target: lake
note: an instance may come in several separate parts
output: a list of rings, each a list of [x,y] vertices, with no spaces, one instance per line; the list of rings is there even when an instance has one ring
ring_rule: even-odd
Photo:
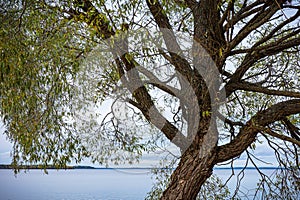
[[[25,173],[23,171],[15,177],[12,170],[0,170],[0,199],[3,200],[142,200],[151,189],[153,183],[152,176],[149,169],[73,169],[71,170],[48,170],[49,174],[47,175],[40,170],[31,170]],[[247,191],[254,188],[259,177],[256,171],[250,169],[246,171],[246,176],[244,179],[242,189]],[[225,181],[232,172],[228,169],[217,169],[213,172]],[[229,186],[232,191],[237,177],[233,177],[229,183]],[[274,170],[265,170],[265,172],[271,174]]]

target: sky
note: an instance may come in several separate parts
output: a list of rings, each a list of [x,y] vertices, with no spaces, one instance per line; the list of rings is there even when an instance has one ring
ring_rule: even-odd
[[[260,144],[258,143],[255,151],[255,155],[260,159],[270,164],[263,163],[257,161],[258,166],[263,167],[276,167],[276,161],[274,155],[274,153],[268,148],[266,144]],[[7,140],[5,135],[3,134],[4,130],[3,126],[0,126],[0,164],[10,164],[12,159],[10,155],[11,152],[13,148],[13,145]],[[157,153],[153,153],[151,154],[144,154],[144,155],[138,164],[130,165],[118,165],[120,166],[111,165],[108,167],[154,167],[159,165],[159,160],[162,156],[161,154]],[[244,165],[246,161],[246,155],[242,154],[239,159],[238,158],[235,162],[235,167],[245,166]],[[87,159],[82,162],[82,163],[78,164],[74,163],[71,163],[71,165],[87,165],[97,167],[106,167],[92,163]],[[229,167],[229,165],[225,165],[223,166],[218,166],[221,167]],[[249,166],[252,167],[251,163]]]
[[[9,164],[11,161],[10,153],[12,149],[13,145],[7,140],[5,135],[3,134],[4,130],[3,125],[0,124],[0,164]]]

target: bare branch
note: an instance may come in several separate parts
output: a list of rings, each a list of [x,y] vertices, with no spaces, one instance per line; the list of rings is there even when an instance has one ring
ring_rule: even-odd
[[[265,129],[264,132],[269,135],[277,138],[281,140],[288,141],[299,146],[300,148],[300,141],[297,140],[293,138],[291,138],[287,136],[280,134],[277,133],[268,128],[269,129]]]
[[[226,85],[226,93],[228,96],[234,91],[234,87],[229,86],[232,84],[237,84],[250,67],[252,67],[258,60],[267,56],[269,56],[277,54],[287,49],[300,45],[300,38],[294,38],[281,43],[282,44],[277,45],[274,43],[265,46],[269,46],[267,48],[252,52],[253,53],[248,53],[245,57],[242,63],[235,72],[230,78],[230,80]]]
[[[292,38],[294,37],[300,33],[300,29],[297,30],[296,28],[290,30],[291,32],[291,33],[284,36],[274,42],[262,46],[258,46],[260,45],[260,42],[266,42],[266,41],[262,39],[266,38],[264,37],[257,43],[252,47],[247,49],[239,49],[231,51],[229,55],[241,54],[246,53],[251,54],[255,54],[255,50],[257,52],[263,52],[268,51],[273,54],[269,54],[272,55],[278,53],[278,50],[273,52],[271,52],[272,49],[276,48],[289,48],[298,45],[299,41],[297,38]],[[295,42],[294,44],[291,42]]]
[[[299,46],[300,44],[300,38],[298,37],[296,38],[290,39],[285,42],[281,42],[278,46],[278,42],[276,46],[275,43],[274,43],[267,45],[266,44],[266,48],[258,51],[258,54],[260,59],[264,57],[273,55],[278,54],[278,53],[290,48]],[[292,37],[295,33],[295,35],[300,32],[300,29],[291,34]],[[285,39],[284,37],[282,40]]]
[[[218,111],[217,116],[218,118],[222,120],[226,123],[230,125],[231,126],[244,126],[244,123],[237,121],[233,121],[227,118],[220,113]]]
[[[153,73],[146,69],[142,67],[138,66],[137,65],[137,69],[146,76],[149,80],[150,81],[144,81],[144,83],[153,85],[154,86],[158,88],[171,95],[176,97],[180,96],[180,90],[179,90],[176,88],[169,86],[163,82],[158,79]]]
[[[289,130],[290,134],[292,137],[293,138],[299,141],[300,141],[300,129],[294,125],[286,118],[284,118],[283,121],[287,129]]]
[[[262,9],[262,5],[261,7],[256,7],[262,4],[264,3],[256,0],[255,2],[247,6],[244,1],[244,5],[242,7],[233,17],[224,27],[225,29],[229,27],[227,26],[232,26],[236,24],[238,22],[253,14],[257,13],[258,11]]]
[[[288,19],[281,23],[272,30],[268,35],[264,37],[256,43],[255,44],[253,47],[256,47],[266,42],[272,38],[272,36],[281,29],[288,24],[294,21],[299,17],[300,13],[300,8],[297,13]],[[279,43],[278,41],[277,44]]]
[[[241,29],[235,37],[229,44],[227,51],[229,51],[234,48],[243,40],[254,30],[255,30],[259,27],[264,24],[278,11],[278,7],[274,6],[272,6],[267,9],[258,13]]]

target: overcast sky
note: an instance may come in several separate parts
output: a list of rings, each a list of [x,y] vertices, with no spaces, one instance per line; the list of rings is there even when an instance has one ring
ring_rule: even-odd
[[[262,167],[276,167],[276,163],[275,159],[274,154],[266,145],[267,144],[257,144],[256,150],[255,151],[255,155],[260,159],[273,164],[267,164],[260,162],[257,161],[257,164]],[[3,126],[0,126],[0,164],[10,164],[11,162],[10,152],[12,151],[12,145],[11,143],[7,141],[6,136],[3,134],[4,130]],[[151,154],[145,154],[139,164],[131,165],[132,166],[126,165],[122,165],[117,167],[149,167],[158,166],[159,162],[160,154],[157,154],[153,153]],[[245,154],[242,154],[238,160],[237,160],[235,165],[236,167],[240,166],[244,166],[245,162],[246,156]],[[100,166],[96,164],[92,164],[89,160],[85,160],[85,161],[80,164],[83,165],[89,165],[98,167]],[[116,167],[114,166],[109,166],[112,167]],[[251,166],[253,165],[248,165]]]
[[[11,149],[12,151],[12,145],[11,143],[7,141],[6,136],[3,134],[4,130],[3,126],[4,125],[0,124],[0,134],[1,132],[0,137],[0,164],[9,164],[11,161],[10,154]]]

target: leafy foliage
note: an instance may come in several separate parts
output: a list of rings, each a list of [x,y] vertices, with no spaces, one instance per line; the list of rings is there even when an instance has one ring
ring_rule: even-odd
[[[79,67],[79,63],[76,57],[80,54],[82,45],[81,41],[75,41],[73,35],[78,30],[67,21],[57,18],[57,10],[38,11],[33,9],[39,5],[32,2],[25,1],[25,5],[19,7],[11,8],[15,12],[9,11],[1,10],[1,45],[0,49],[1,55],[0,95],[1,107],[0,111],[6,125],[6,131],[9,138],[14,144],[13,164],[25,162],[34,163],[41,162],[46,165],[50,163],[61,167],[65,166],[73,158],[80,161],[85,148],[80,144],[78,137],[74,133],[74,129],[71,124],[66,123],[65,117],[72,115],[70,108],[73,94],[73,87],[72,82],[76,76]],[[17,5],[17,2],[11,5]]]
[[[202,199],[208,198],[212,195],[221,199],[229,197],[228,191],[217,178],[211,175],[214,166],[226,161],[234,164],[235,158],[245,152],[249,161],[256,166],[254,151],[258,143],[265,143],[274,153],[279,165],[286,169],[294,167],[299,170],[299,115],[300,111],[299,70],[299,1],[269,0],[265,1],[253,0],[238,1],[150,0],[140,1],[118,0],[67,0],[51,1],[18,0],[12,1],[3,0],[0,7],[0,113],[6,128],[6,136],[14,143],[13,160],[14,165],[29,163],[51,164],[62,168],[73,159],[78,162],[86,156],[102,164],[138,161],[143,152],[156,150],[157,144],[169,141],[174,143],[182,154],[178,158],[178,166],[172,173],[174,178],[168,179],[169,171],[162,171],[164,180],[159,181],[157,186],[149,196],[150,200],[162,194],[162,199],[183,198],[195,199],[199,192]],[[226,102],[221,113],[214,108]],[[110,111],[105,110],[101,105],[105,105]]]

